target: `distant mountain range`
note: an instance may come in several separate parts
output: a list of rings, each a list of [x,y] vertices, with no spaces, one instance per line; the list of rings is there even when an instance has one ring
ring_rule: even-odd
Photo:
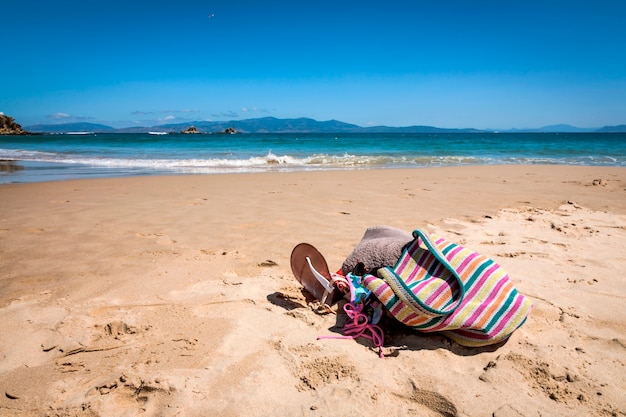
[[[109,133],[117,131],[116,129],[110,126],[99,124],[81,122],[83,123],[73,123],[51,124],[39,124],[25,127],[25,130],[36,133],[57,133],[80,132],[105,132]]]
[[[159,132],[178,133],[192,126],[202,133],[222,133],[228,128],[233,128],[240,133],[470,133],[493,132],[497,130],[484,130],[469,128],[457,129],[441,128],[429,126],[417,126],[395,127],[382,126],[364,127],[335,120],[319,121],[309,118],[281,119],[273,117],[266,117],[253,119],[224,121],[199,121],[143,127],[115,128],[106,125],[90,123],[41,124],[24,127],[27,131],[37,133],[57,133],[80,132],[107,133],[136,133]],[[570,133],[581,132],[626,132],[626,125],[610,126],[587,129],[561,124],[534,129],[520,129],[498,130],[503,133],[552,132]]]

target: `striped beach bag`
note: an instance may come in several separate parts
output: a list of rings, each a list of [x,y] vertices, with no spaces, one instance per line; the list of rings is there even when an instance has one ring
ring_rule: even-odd
[[[491,345],[505,340],[524,323],[532,307],[531,301],[514,288],[507,274],[502,267],[490,259],[440,237],[418,229],[413,232],[414,240],[405,247],[395,267],[385,267],[378,269],[377,276],[367,274],[363,278],[363,285],[369,290],[384,304],[391,315],[404,324],[421,332],[441,332],[460,345],[472,347]]]

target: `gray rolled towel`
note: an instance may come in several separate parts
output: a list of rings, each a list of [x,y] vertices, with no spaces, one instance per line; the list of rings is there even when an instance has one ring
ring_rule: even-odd
[[[362,262],[368,272],[384,266],[394,266],[402,254],[402,250],[405,245],[413,240],[413,236],[409,233],[389,226],[374,226],[367,229],[363,237],[354,249],[352,253],[347,257],[342,266],[342,274],[345,275],[353,271],[358,262]]]

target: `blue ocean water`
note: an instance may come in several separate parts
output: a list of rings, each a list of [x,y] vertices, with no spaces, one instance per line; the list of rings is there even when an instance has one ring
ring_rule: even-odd
[[[626,133],[476,133],[410,134],[350,133],[336,134],[318,133],[207,135],[102,134],[68,134],[17,136],[0,136],[0,183],[44,181],[80,178],[170,174],[210,174],[279,171],[391,168],[411,168],[441,166],[498,164],[549,164],[626,166]]]

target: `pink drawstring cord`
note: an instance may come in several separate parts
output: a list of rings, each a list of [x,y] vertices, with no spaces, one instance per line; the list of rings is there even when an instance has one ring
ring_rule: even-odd
[[[384,338],[384,332],[379,326],[369,323],[368,318],[362,311],[364,306],[363,303],[355,303],[354,288],[349,278],[347,281],[350,287],[351,296],[351,300],[345,304],[343,308],[349,318],[344,325],[343,330],[344,335],[336,335],[320,336],[316,339],[355,339],[359,337],[363,337],[371,340],[374,345],[379,348],[379,357],[384,358],[383,350]]]

